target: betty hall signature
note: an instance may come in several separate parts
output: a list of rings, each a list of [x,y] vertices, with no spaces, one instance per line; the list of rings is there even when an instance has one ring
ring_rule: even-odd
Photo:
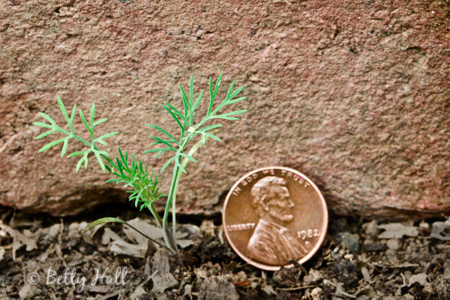
[[[77,272],[76,268],[67,268],[62,272],[58,273],[55,269],[48,268],[45,273],[45,280],[41,282],[41,275],[36,272],[27,273],[27,281],[31,284],[37,284],[41,283],[47,285],[60,285],[73,286],[78,293],[82,293],[87,285],[93,286],[102,285],[110,285],[123,286],[130,283],[126,278],[128,273],[128,267],[119,267],[114,270],[107,268],[103,270],[98,269],[94,269],[94,272],[90,278],[90,280],[85,276]]]

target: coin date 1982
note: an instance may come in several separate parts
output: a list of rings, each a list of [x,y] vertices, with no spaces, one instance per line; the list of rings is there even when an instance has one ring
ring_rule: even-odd
[[[308,230],[304,230],[298,231],[297,236],[298,234],[298,238],[305,240],[306,239],[310,239],[321,236],[318,229],[306,229]]]

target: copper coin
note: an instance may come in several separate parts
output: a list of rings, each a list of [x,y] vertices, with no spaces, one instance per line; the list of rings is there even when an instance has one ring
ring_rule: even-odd
[[[325,201],[317,186],[303,174],[293,169],[282,167],[266,167],[249,173],[238,180],[228,194],[224,205],[223,216],[223,225],[228,242],[237,254],[248,263],[263,270],[273,271],[278,270],[281,266],[292,267],[292,260],[297,261],[301,264],[310,259],[320,247],[325,237],[328,224],[328,213]]]

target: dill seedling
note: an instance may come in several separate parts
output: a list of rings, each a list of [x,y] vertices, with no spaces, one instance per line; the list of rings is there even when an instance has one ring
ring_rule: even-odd
[[[152,136],[154,148],[144,151],[144,153],[154,153],[156,158],[166,152],[173,154],[163,166],[159,173],[161,173],[172,165],[172,181],[168,195],[161,193],[158,187],[158,176],[155,171],[149,172],[147,165],[140,160],[136,160],[134,153],[130,156],[119,147],[119,156],[113,159],[109,157],[108,153],[100,148],[107,145],[104,139],[111,138],[120,132],[112,132],[96,138],[94,131],[95,127],[109,120],[105,118],[95,121],[95,103],[91,105],[89,120],[89,124],[80,108],[79,115],[90,136],[90,140],[86,140],[75,133],[73,126],[77,109],[76,104],[72,109],[70,118],[61,99],[57,98],[58,105],[68,125],[66,129],[61,128],[48,114],[38,113],[50,123],[34,122],[33,125],[49,129],[50,130],[40,135],[35,139],[41,139],[52,134],[62,134],[63,137],[47,144],[38,151],[43,152],[62,143],[61,157],[66,156],[69,141],[74,139],[86,146],[83,151],[79,151],[68,154],[68,157],[81,156],[76,167],[77,173],[83,164],[87,169],[89,158],[95,156],[100,168],[111,173],[116,178],[106,181],[121,184],[129,188],[130,195],[129,200],[134,202],[136,207],[149,210],[162,230],[165,246],[177,254],[178,252],[176,238],[176,199],[178,184],[182,174],[186,173],[186,167],[189,161],[196,162],[193,156],[200,146],[205,145],[206,141],[210,138],[220,142],[220,138],[213,134],[223,125],[215,122],[219,120],[239,120],[236,116],[247,112],[247,110],[239,110],[223,113],[223,109],[232,104],[242,101],[247,97],[235,98],[242,92],[243,86],[233,91],[235,81],[231,84],[224,100],[214,108],[221,81],[221,74],[215,84],[209,79],[209,90],[210,98],[206,114],[199,118],[195,114],[203,98],[204,90],[194,99],[194,88],[193,77],[190,78],[189,95],[186,94],[181,85],[179,84],[183,107],[181,111],[168,103],[162,105],[179,127],[179,132],[175,134],[169,132],[159,126],[152,124],[146,124],[161,134],[160,137]],[[133,227],[124,221],[116,218],[103,218],[91,223],[87,228],[88,230],[100,224],[111,222],[118,222]],[[156,209],[154,203],[162,198],[166,198],[165,213],[161,216]],[[168,226],[170,220],[173,227]],[[155,243],[160,244],[146,236]],[[191,145],[196,140],[198,141]]]

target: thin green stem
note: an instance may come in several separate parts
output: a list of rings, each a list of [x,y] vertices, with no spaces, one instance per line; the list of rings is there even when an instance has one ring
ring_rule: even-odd
[[[182,172],[179,167],[175,165],[173,175],[173,179],[167,203],[166,204],[165,212],[163,222],[164,226],[162,231],[165,231],[167,235],[167,239],[170,239],[171,245],[175,245],[174,246],[176,250],[176,224],[177,226],[176,217],[176,197],[178,185],[181,177]],[[192,157],[203,144],[201,140],[192,147],[188,153],[188,155]],[[169,211],[170,207],[172,207],[172,231],[171,235],[167,227],[168,225]],[[190,159],[184,158],[181,163],[182,167],[185,169]],[[180,150],[180,152],[185,149],[186,143],[190,139],[186,138]],[[205,137],[205,142],[210,137]],[[181,156],[177,159],[181,160]]]
[[[175,193],[176,195],[176,178],[178,178],[178,174],[180,171],[178,166],[174,166],[173,173],[173,178],[170,191],[169,194],[164,213],[163,222],[163,236],[166,243],[169,246],[177,252],[178,252],[176,244],[176,238],[175,236],[176,232],[171,233],[169,228],[168,227],[168,222],[169,212],[174,196]]]
[[[164,213],[163,222],[163,227],[164,237],[167,244],[168,241],[170,245],[177,251],[176,240],[176,232],[175,230],[171,233],[168,227],[168,222],[171,205],[173,207],[172,212],[172,220],[176,223],[176,213],[175,209],[177,188],[178,182],[182,173],[180,169],[178,164],[175,163],[173,171],[172,181],[171,186],[168,197]],[[179,153],[183,152],[189,139],[188,137],[185,137],[178,151]],[[175,159],[181,160],[181,155]],[[177,227],[172,227],[175,229]]]
[[[156,220],[158,224],[159,227],[161,228],[163,224],[163,220],[162,219],[157,211],[155,206],[154,203],[151,203],[149,207],[148,207],[150,211]]]
[[[178,184],[182,173],[179,167],[178,168],[178,172],[177,177],[175,181],[174,193],[172,201],[172,227],[174,244],[176,245],[176,193],[178,188]],[[181,160],[181,157],[178,159]]]

